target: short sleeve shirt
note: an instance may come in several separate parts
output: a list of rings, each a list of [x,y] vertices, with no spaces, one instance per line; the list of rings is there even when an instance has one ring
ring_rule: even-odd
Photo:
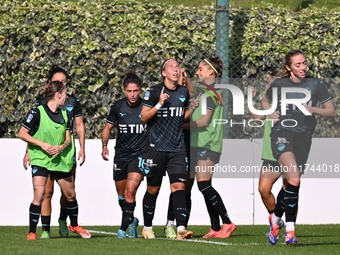
[[[133,107],[128,104],[126,98],[123,98],[114,102],[111,106],[108,115],[106,119],[107,122],[116,126],[118,130],[115,149],[115,162],[128,161],[141,154],[146,150],[147,129],[147,125],[141,121],[141,116],[142,102],[138,105]]]
[[[159,98],[162,90],[164,87],[164,93],[168,93],[169,97],[161,108],[157,112],[155,116],[149,121],[149,149],[154,151],[175,152],[181,152],[185,151],[183,128],[183,124],[185,111],[189,106],[189,93],[187,88],[179,85],[173,90],[168,89],[163,82],[150,88],[146,93],[143,102],[144,106],[152,108],[159,102]]]
[[[319,79],[313,78],[307,78],[303,79],[300,83],[296,83],[292,81],[288,76],[283,78],[277,79],[273,82],[271,86],[267,91],[265,95],[272,102],[273,94],[273,88],[277,88],[278,99],[278,103],[276,111],[281,111],[281,100],[282,96],[281,89],[284,88],[303,88],[307,90],[311,93],[311,99],[305,104],[315,107],[318,102],[324,103],[331,100],[331,95],[328,91],[323,81]],[[314,115],[305,115],[299,108],[292,104],[288,104],[287,107],[286,115],[280,115],[279,121],[275,123],[272,129],[273,131],[284,130],[296,133],[307,133],[311,134],[314,132],[316,124],[316,120]],[[286,96],[287,99],[301,99],[305,97],[305,93],[288,92]]]
[[[81,105],[79,99],[72,95],[67,94],[67,97],[63,106],[60,106],[60,108],[67,111],[69,119],[70,119],[71,126],[71,130],[73,130],[74,120],[75,116],[76,117],[82,116],[82,110]],[[36,107],[42,104],[47,104],[47,98],[45,97],[41,99],[36,103]]]
[[[34,108],[28,116],[26,120],[23,124],[23,126],[29,130],[29,134],[32,136],[35,134],[39,127],[40,121],[40,111],[38,108]],[[57,123],[59,124],[63,124],[66,122],[65,121],[62,114],[60,110],[56,113],[52,112],[46,104],[42,104],[47,114],[52,121]],[[71,130],[71,125],[69,120],[68,118],[67,125],[67,130]]]

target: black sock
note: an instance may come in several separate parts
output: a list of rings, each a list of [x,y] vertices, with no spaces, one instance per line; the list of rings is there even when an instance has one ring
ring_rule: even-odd
[[[41,214],[42,229],[44,231],[50,231],[50,226],[51,216],[42,216]]]
[[[282,217],[284,212],[285,212],[284,197],[285,190],[282,187],[281,189],[277,196],[276,204],[274,212],[275,215],[280,218]]]
[[[173,207],[173,194],[171,193],[169,197],[168,212],[167,216],[167,220],[172,221],[176,220],[175,219],[175,217]]]
[[[29,233],[34,232],[32,233],[36,233],[36,229],[39,219],[41,211],[41,206],[33,205],[35,204],[31,203],[29,209]]]
[[[179,226],[186,226],[188,214],[186,203],[185,195],[185,191],[183,190],[179,190],[172,193],[173,195],[173,203],[174,213],[176,221],[176,225]]]
[[[66,201],[66,208],[68,212],[69,218],[70,216],[71,226],[74,227],[78,226],[78,204],[76,199],[75,201],[69,202],[71,201]]]
[[[218,212],[216,210],[212,205],[212,204],[208,202],[208,200],[204,197],[207,209],[209,214],[211,225],[211,229],[213,229],[215,231],[220,231],[221,227],[220,228],[219,216]]]
[[[288,183],[286,187],[286,189],[284,193],[284,201],[286,217],[286,222],[295,222],[296,220],[296,214],[298,206],[299,188],[299,186],[294,186]]]
[[[65,220],[65,222],[68,216],[68,210],[65,208],[61,207],[60,210],[60,214],[59,219],[61,220]]]
[[[186,224],[187,227],[189,219],[191,210],[191,194],[186,194],[185,196],[187,207],[188,214]]]
[[[124,231],[126,231],[130,223],[131,224],[133,222],[134,218],[134,210],[137,202],[129,203],[125,201],[124,205],[123,206],[122,221],[120,229]]]
[[[221,218],[223,222],[223,224],[231,224],[227,211],[221,198],[218,192],[213,188],[211,184],[211,180],[209,181],[198,182],[198,186],[200,191],[203,195],[208,201],[208,203],[212,205],[218,213]]]
[[[146,190],[143,200],[143,210],[144,222],[144,226],[152,226],[152,222],[153,220],[156,202],[158,194],[152,194],[147,191]]]
[[[121,209],[123,212],[123,207],[125,202],[124,197],[125,196],[120,196],[119,194],[118,198],[118,202]]]

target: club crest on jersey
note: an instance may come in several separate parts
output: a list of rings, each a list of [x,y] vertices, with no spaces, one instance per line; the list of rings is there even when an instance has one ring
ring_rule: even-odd
[[[148,91],[147,91],[144,97],[144,100],[148,100],[150,96],[150,92]]]
[[[184,95],[181,95],[179,99],[181,102],[184,102],[186,98]]]
[[[30,113],[27,119],[27,123],[28,123],[33,119],[33,115],[31,114]]]
[[[73,109],[74,108],[73,105],[67,105],[66,107],[67,111],[71,112]]]

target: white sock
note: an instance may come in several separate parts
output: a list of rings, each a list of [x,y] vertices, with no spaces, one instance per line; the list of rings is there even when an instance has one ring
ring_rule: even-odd
[[[173,226],[174,225],[174,221],[168,220],[167,219],[167,224],[165,225],[169,226]]]
[[[276,213],[273,213],[272,220],[274,226],[277,226],[279,223],[280,217],[278,217],[274,214]]]
[[[295,231],[295,222],[286,222],[286,232],[291,231]]]
[[[186,228],[183,226],[178,226],[177,229],[177,233],[178,233],[182,230]]]
[[[152,230],[154,228],[151,226],[144,226],[144,230]]]

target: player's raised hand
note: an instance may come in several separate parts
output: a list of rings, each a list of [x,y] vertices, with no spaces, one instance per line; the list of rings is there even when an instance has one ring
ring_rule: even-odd
[[[275,123],[279,120],[280,116],[280,111],[276,111],[272,113],[273,114],[268,115],[274,122]]]
[[[164,105],[165,101],[170,97],[167,93],[164,93],[164,86],[163,88],[160,95],[159,102],[160,105]]]
[[[195,110],[199,105],[199,99],[202,93],[199,93],[197,97],[191,101],[191,102],[190,106],[192,110]]]

